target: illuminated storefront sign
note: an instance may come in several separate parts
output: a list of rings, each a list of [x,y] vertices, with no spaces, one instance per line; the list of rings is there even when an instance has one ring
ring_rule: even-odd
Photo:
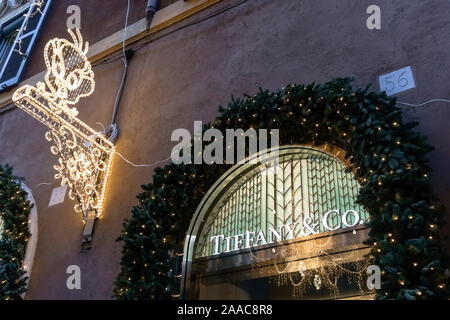
[[[361,186],[348,167],[349,163],[344,158],[345,152],[335,146],[327,144],[319,148],[308,146],[281,146],[275,155],[270,149],[257,155],[267,163],[275,157],[279,160],[272,175],[262,174],[263,162],[254,165],[249,161],[233,167],[218,179],[201,201],[191,222],[185,243],[182,266],[182,296],[187,299],[290,299],[294,298],[323,299],[371,295],[364,287],[369,249],[363,242],[367,237],[368,229],[364,224],[370,218],[363,206],[356,201]]]
[[[328,210],[323,216],[319,223],[314,223],[311,217],[304,218],[302,226],[297,230],[300,226],[298,222],[291,223],[282,225],[277,228],[269,227],[267,235],[262,229],[255,232],[247,230],[243,233],[237,234],[231,236],[219,235],[212,236],[210,239],[212,243],[212,255],[216,255],[222,253],[226,253],[274,243],[282,241],[294,239],[297,233],[302,237],[319,234],[319,229],[328,231],[332,231],[355,226],[359,224],[364,224],[364,220],[362,220],[360,214],[354,210],[347,210],[342,215],[340,221],[337,225],[332,225],[329,219],[337,215],[341,215],[340,210]]]
[[[219,198],[215,198],[215,205],[209,209],[201,234],[196,240],[195,258],[206,257],[288,240],[334,231],[362,224],[369,218],[363,207],[355,203],[360,186],[351,173],[347,172],[345,164],[326,152],[310,148],[292,148],[292,154],[281,155],[274,175],[262,175],[258,164],[237,174],[233,183],[227,185],[225,192],[221,192]]]

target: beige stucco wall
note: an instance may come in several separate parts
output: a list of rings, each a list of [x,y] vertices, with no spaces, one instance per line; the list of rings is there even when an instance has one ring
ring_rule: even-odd
[[[170,134],[176,128],[192,129],[194,120],[210,121],[215,117],[218,105],[227,103],[232,95],[254,94],[258,87],[275,89],[291,82],[301,83],[324,82],[334,77],[358,74],[358,85],[374,84],[373,90],[378,90],[377,75],[410,65],[414,71],[417,88],[398,95],[399,100],[418,103],[433,98],[449,98],[448,73],[450,66],[449,18],[450,2],[439,0],[422,1],[418,0],[377,1],[382,11],[382,30],[366,29],[366,8],[373,2],[356,0],[251,0],[246,3],[208,20],[184,29],[149,44],[136,53],[130,64],[129,74],[117,119],[120,131],[116,149],[134,163],[151,163],[169,157],[171,149]],[[49,144],[44,140],[45,127],[18,108],[0,114],[0,162],[13,165],[17,174],[26,178],[27,185],[31,187],[43,182],[53,182],[53,186],[41,186],[33,190],[39,217],[39,236],[35,261],[27,299],[106,299],[111,296],[112,284],[119,270],[121,244],[115,242],[140,190],[140,185],[151,181],[152,168],[133,168],[117,157],[114,161],[104,209],[105,214],[96,227],[92,251],[80,254],[82,225],[81,218],[73,212],[71,201],[48,209],[52,188],[56,186],[53,169],[56,159],[49,151]],[[437,103],[406,113],[408,118],[420,121],[420,131],[428,136],[436,149],[430,156],[434,173],[433,184],[442,204],[450,207],[450,174],[447,168],[450,158],[449,144],[450,140],[450,105]],[[95,128],[97,122],[109,125],[116,92],[122,75],[122,62],[118,61],[94,67],[97,85],[95,93],[78,104],[81,119]],[[80,265],[82,273],[82,290],[66,290],[66,268],[70,265]],[[54,9],[41,40],[52,36],[52,26],[58,30],[65,30],[65,19]],[[101,22],[88,22],[88,39],[103,31]],[[230,0],[224,1],[196,15],[193,19],[235,2]],[[96,10],[97,0],[89,5],[89,13]],[[86,14],[86,19],[96,19],[95,15]],[[121,16],[122,12],[110,16]]]

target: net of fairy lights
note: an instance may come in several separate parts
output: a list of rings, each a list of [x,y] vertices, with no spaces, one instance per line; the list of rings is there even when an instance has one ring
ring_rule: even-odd
[[[307,247],[288,246],[283,246],[271,249],[274,256],[269,265],[265,259],[254,254],[250,251],[253,263],[253,270],[263,270],[268,277],[269,284],[272,284],[280,288],[290,288],[293,299],[307,299],[315,296],[327,299],[337,299],[345,297],[349,294],[352,295],[358,295],[370,297],[374,292],[367,287],[367,269],[370,263],[361,252],[366,252],[363,250],[351,250],[342,255],[332,253],[329,248],[333,246],[333,241],[331,236],[321,238],[320,243],[315,244],[312,240]],[[286,257],[296,257],[294,256],[313,257],[313,258],[286,260]],[[344,288],[344,292],[340,291]]]
[[[91,95],[95,88],[94,75],[90,63],[87,58],[88,44],[84,42],[79,30],[68,31],[72,38],[72,42],[65,39],[54,38],[46,44],[44,52],[45,63],[48,70],[45,76],[45,82],[38,82],[36,86],[25,85],[17,90],[14,94],[13,99],[16,105],[40,121],[50,129],[45,135],[48,141],[54,143],[50,151],[59,157],[58,164],[53,167],[56,171],[55,179],[61,179],[61,184],[69,186],[69,197],[76,202],[75,211],[83,214],[83,219],[102,216],[102,205],[106,189],[107,181],[114,153],[114,145],[102,135],[77,118],[78,111],[74,106],[81,98]]]

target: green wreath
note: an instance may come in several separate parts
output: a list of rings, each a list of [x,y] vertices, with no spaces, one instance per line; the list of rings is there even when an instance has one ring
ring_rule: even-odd
[[[353,78],[340,78],[321,85],[290,85],[274,92],[260,90],[255,96],[247,96],[243,99],[233,99],[226,108],[219,107],[220,114],[215,121],[204,126],[204,130],[214,127],[225,133],[226,128],[259,129],[280,128],[280,145],[307,144],[319,145],[330,142],[344,149],[362,186],[357,201],[364,206],[370,215],[368,245],[373,246],[368,259],[382,269],[381,290],[377,291],[377,299],[447,299],[449,280],[445,273],[441,247],[442,238],[440,232],[443,212],[435,207],[436,200],[433,195],[430,183],[431,170],[427,165],[426,154],[433,149],[420,134],[413,130],[417,123],[403,123],[401,110],[396,107],[396,100],[383,93],[370,92],[368,88],[354,90],[351,85]],[[171,297],[172,259],[168,252],[180,248],[195,209],[210,187],[231,166],[225,165],[170,165],[156,169],[153,178],[153,183],[142,186],[144,192],[138,195],[139,205],[132,208],[132,217],[124,221],[124,230],[118,240],[123,242],[121,270],[115,282],[114,297],[118,299],[165,299]]]
[[[27,277],[24,277],[23,263],[25,256],[27,241],[31,235],[28,228],[28,222],[30,211],[32,206],[27,199],[27,194],[20,186],[22,179],[12,175],[12,168],[7,165],[4,167],[0,165],[0,300],[18,300],[22,299],[20,295],[26,291]]]

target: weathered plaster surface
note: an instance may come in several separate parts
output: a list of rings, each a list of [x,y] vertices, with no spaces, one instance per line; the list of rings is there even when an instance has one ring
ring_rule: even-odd
[[[210,121],[215,117],[218,104],[227,104],[231,95],[254,94],[258,87],[275,89],[292,82],[300,83],[323,82],[337,76],[358,75],[357,85],[374,84],[373,89],[378,90],[377,75],[411,64],[415,74],[417,88],[398,95],[399,100],[418,103],[433,98],[449,98],[448,75],[450,64],[449,18],[450,2],[438,0],[422,1],[418,0],[378,1],[382,11],[382,30],[372,32],[366,28],[366,9],[371,1],[341,0],[251,0],[227,12],[151,43],[137,52],[130,64],[129,74],[117,120],[120,130],[117,150],[135,163],[151,163],[169,157],[171,149],[170,134],[176,128],[192,128],[194,120]],[[53,186],[41,186],[33,190],[39,217],[39,236],[34,267],[28,295],[28,299],[109,299],[113,282],[119,271],[121,244],[115,242],[140,190],[140,185],[151,181],[152,168],[133,168],[117,157],[114,162],[103,217],[96,226],[93,248],[89,253],[80,253],[82,225],[80,217],[73,212],[70,201],[51,208],[47,207]],[[0,115],[0,162],[14,165],[16,174],[24,176],[30,187],[42,182],[53,182],[53,165],[56,160],[43,136],[45,127],[20,110],[14,109]],[[433,184],[442,203],[450,209],[450,150],[450,109],[448,104],[431,104],[426,107],[407,112],[407,118],[420,121],[420,131],[428,136],[436,149],[430,156],[434,173]],[[122,75],[122,62],[118,61],[95,67],[97,87],[94,94],[79,104],[80,118],[92,126],[99,122],[109,124],[116,92]],[[83,25],[87,40],[94,42],[121,28],[123,11],[117,11],[124,1],[107,1],[109,11],[100,8],[105,5],[105,1],[89,1],[89,6],[83,10]],[[57,1],[36,52],[42,52],[44,42],[54,36],[65,36],[65,4],[78,1]],[[82,290],[69,291],[66,287],[66,267],[73,264],[80,265],[82,273]],[[42,71],[42,63],[34,62],[27,71],[29,75]],[[206,11],[211,11],[234,1],[226,0]],[[146,0],[135,0],[144,9]],[[140,13],[134,13],[135,20],[144,16]]]

